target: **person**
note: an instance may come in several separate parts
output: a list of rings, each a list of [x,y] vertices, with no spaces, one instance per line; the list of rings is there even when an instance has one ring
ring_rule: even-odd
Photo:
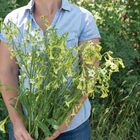
[[[58,35],[62,35],[64,33],[69,32],[68,36],[67,45],[69,46],[74,46],[75,41],[79,46],[85,42],[83,41],[91,40],[95,43],[99,43],[100,35],[92,13],[84,8],[78,6],[71,3],[66,0],[32,0],[25,6],[17,9],[13,11],[7,15],[4,21],[7,24],[8,20],[12,21],[20,30],[23,34],[27,26],[27,21],[31,21],[31,29],[30,33],[33,34],[33,29],[37,28],[41,28],[40,34],[41,36],[45,35],[46,31],[46,26],[41,24],[41,19],[40,17],[45,15],[46,19],[48,20],[50,24],[49,26],[56,26],[58,30]],[[55,138],[57,140],[90,140],[90,131],[89,120],[91,109],[91,105],[88,98],[86,98],[83,106],[76,115],[71,121],[68,127],[64,127],[62,132],[56,135]],[[1,31],[0,38],[0,81],[5,84],[7,84],[13,87],[18,88],[18,73],[19,67],[16,63],[17,59],[10,59],[10,53],[8,49],[11,45],[6,45],[7,38],[3,35],[5,31]],[[15,104],[16,100],[11,98],[18,96],[17,91],[7,91],[3,85],[2,90],[2,95],[10,116],[11,122],[11,128],[9,138],[9,140],[34,140],[29,134],[25,128],[22,120],[18,113],[14,110],[10,104]],[[22,111],[22,107],[19,101],[18,106]],[[50,140],[54,138],[49,138]]]

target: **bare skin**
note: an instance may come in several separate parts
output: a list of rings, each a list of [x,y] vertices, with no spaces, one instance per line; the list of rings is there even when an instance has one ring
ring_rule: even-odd
[[[12,61],[10,57],[11,55],[9,49],[8,51],[9,46],[7,46],[4,42],[0,41],[0,81],[4,84],[8,84],[10,88],[11,87],[18,88],[18,82],[17,78],[18,72],[18,67],[16,63],[17,60],[14,58]],[[18,96],[18,95],[17,91],[14,90],[10,91],[6,91],[6,88],[9,88],[4,86],[2,88],[2,96],[6,105],[11,120],[13,124],[14,134],[16,140],[33,140],[25,128],[22,119],[19,115],[13,108],[10,104],[14,104],[16,103],[16,99],[10,99]],[[52,1],[46,0],[35,0],[35,11],[34,15],[36,20],[39,25],[40,21],[40,16],[47,15],[48,21],[52,22],[56,12],[60,7],[61,5],[61,0],[50,0]],[[18,102],[18,105],[21,111],[22,111],[20,102]],[[43,30],[45,34],[45,31],[46,30],[43,26],[42,30]]]
[[[16,102],[16,100],[14,99],[10,99],[16,97],[18,94],[16,90],[14,90],[6,91],[6,88],[11,87],[17,88],[18,86],[18,81],[17,77],[18,71],[18,67],[16,63],[15,65],[16,60],[14,57],[13,61],[10,57],[10,51],[8,50],[9,46],[6,46],[6,44],[4,42],[0,41],[0,80],[3,84],[7,84],[9,85],[8,87],[4,86],[2,88],[2,96],[3,98],[9,113],[11,121],[12,121],[14,128],[14,133],[16,140],[33,140],[28,133],[24,126],[24,124],[21,117],[19,115],[13,108],[10,104],[15,104]],[[22,111],[20,103],[18,103],[18,105],[21,111]]]
[[[42,25],[42,21],[40,17],[43,16],[47,17],[46,18],[49,22],[51,24],[55,16],[57,11],[60,9],[62,2],[62,0],[50,0],[52,1],[48,0],[35,0],[34,16],[35,19],[37,24],[41,27],[45,35],[46,31],[46,27],[43,23]],[[43,22],[45,22],[44,20]]]
[[[9,46],[6,46],[6,44],[4,42],[0,41],[0,80],[3,84],[7,84],[11,87],[17,88],[18,86],[17,73],[18,75],[18,67],[16,63],[17,60],[15,58],[13,59],[10,58],[10,52],[8,49]],[[14,104],[16,103],[16,99],[10,99],[18,96],[18,92],[14,90],[10,91],[6,91],[6,87],[3,86],[2,89],[2,95],[7,108],[10,116],[10,118],[13,124],[14,131],[14,135],[16,139],[17,140],[33,140],[25,128],[24,124],[21,117],[19,115],[12,107],[10,104]],[[54,18],[57,11],[58,11],[61,6],[61,4],[62,0],[35,0],[35,6],[34,13],[34,17],[38,25],[41,25],[41,19],[40,17],[45,15],[50,24],[51,24]],[[66,129],[66,126],[65,121],[60,127],[61,132],[56,131],[53,136],[54,136],[54,138],[52,137],[48,138],[48,140],[52,140],[60,135],[60,133]],[[42,29],[45,35],[46,29],[46,27],[45,26],[41,26]],[[93,42],[98,43],[99,41],[99,39],[92,39]],[[88,98],[86,97],[82,97],[81,99],[85,101]],[[18,102],[18,106],[22,111],[20,102]],[[83,43],[84,42],[79,42],[79,45]],[[70,118],[70,122],[72,120],[71,116]],[[97,66],[99,65],[97,64],[96,64]]]

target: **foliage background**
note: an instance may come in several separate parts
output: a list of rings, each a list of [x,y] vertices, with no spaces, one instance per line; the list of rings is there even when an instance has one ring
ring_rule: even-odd
[[[120,73],[114,73],[110,82],[110,89],[109,96],[105,99],[101,99],[97,94],[93,101],[91,101],[92,107],[92,114],[90,118],[91,131],[92,133],[91,140],[95,139],[96,140],[140,140],[140,78],[140,24],[140,0],[78,0],[71,0],[71,2],[87,9],[93,13],[101,35],[101,46],[103,47],[102,52],[110,50],[114,52],[113,56],[122,58],[126,67],[124,69],[120,69]],[[28,3],[29,0],[0,0],[0,18],[4,18],[9,12]],[[0,121],[6,117],[7,113],[4,103],[0,95]],[[9,122],[8,120],[6,127],[7,132],[3,135],[0,131],[0,140],[8,140],[9,126]]]

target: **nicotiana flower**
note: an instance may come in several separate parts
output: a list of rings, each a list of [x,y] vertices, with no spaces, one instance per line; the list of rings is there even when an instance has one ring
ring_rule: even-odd
[[[37,46],[38,44],[38,42],[36,41],[32,41],[31,44],[31,46]]]
[[[90,42],[92,43],[90,44],[94,46],[96,44],[94,42]]]
[[[107,60],[107,64],[111,65],[115,64],[109,60]]]
[[[8,32],[5,32],[4,35],[4,37],[8,38],[9,36]]]
[[[44,51],[46,48],[44,44],[42,44],[42,46],[40,48],[41,51]]]
[[[109,60],[107,60],[106,64],[109,65],[110,65],[111,69],[115,70],[117,67],[118,66]]]
[[[86,93],[86,91],[82,91],[82,94],[85,95]]]
[[[40,56],[40,52],[38,51],[36,51],[37,56],[39,57]]]
[[[94,70],[90,70],[88,71],[89,75],[90,76],[94,78],[95,76],[95,71]]]
[[[21,81],[21,79],[27,77],[27,75],[25,74],[21,74],[23,75],[19,75],[18,77]]]
[[[101,74],[105,75],[107,72],[107,70],[103,69],[100,70]]]
[[[30,78],[29,83],[34,84],[35,83],[33,79],[31,79]]]
[[[20,66],[22,72],[26,71],[25,70],[25,66],[23,65]]]
[[[93,86],[95,81],[93,80],[91,80],[89,84],[89,86]]]
[[[111,65],[111,69],[115,70],[117,67],[117,65],[113,63],[113,65]]]
[[[80,77],[79,80],[81,81],[85,81],[85,78],[83,77],[84,78]]]
[[[37,36],[36,40],[39,42],[43,41],[43,37],[39,35],[40,36]]]

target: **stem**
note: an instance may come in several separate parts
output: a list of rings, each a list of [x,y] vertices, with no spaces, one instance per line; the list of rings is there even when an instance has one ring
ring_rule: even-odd
[[[31,134],[31,118],[29,116],[29,134]]]

